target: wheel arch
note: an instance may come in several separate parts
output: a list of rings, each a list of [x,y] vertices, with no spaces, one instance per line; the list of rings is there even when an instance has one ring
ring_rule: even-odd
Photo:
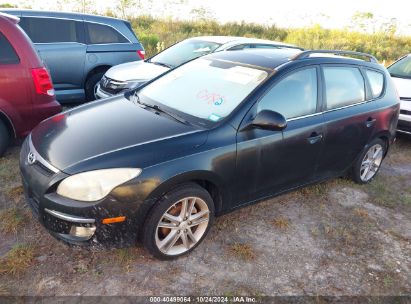
[[[208,191],[213,200],[216,214],[220,213],[223,209],[223,202],[228,202],[229,199],[228,194],[225,190],[224,184],[218,176],[214,173],[207,171],[197,171],[193,172],[188,172],[177,175],[170,178],[164,181],[156,188],[151,192],[147,198],[147,200],[156,200],[158,199],[168,192],[169,192],[186,183],[194,183],[198,185]]]
[[[113,66],[105,64],[104,65],[100,65],[96,66],[89,70],[84,80],[83,86],[85,87],[87,80],[94,75],[98,73],[105,72]]]

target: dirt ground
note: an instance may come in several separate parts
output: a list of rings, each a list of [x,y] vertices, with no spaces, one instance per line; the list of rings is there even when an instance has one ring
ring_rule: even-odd
[[[222,295],[330,295],[411,295],[411,137],[399,137],[386,159],[378,177],[370,185],[360,186],[343,179],[337,179],[274,198],[218,218],[205,241],[192,254],[170,262],[158,261],[149,256],[141,247],[109,250],[73,248],[55,240],[32,218],[29,208],[24,203],[18,168],[19,147],[12,147],[0,162],[0,295]]]

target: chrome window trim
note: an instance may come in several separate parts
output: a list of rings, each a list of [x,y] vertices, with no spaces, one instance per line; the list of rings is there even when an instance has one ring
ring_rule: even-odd
[[[67,215],[67,214],[45,208],[44,211],[57,218],[67,221],[77,223],[86,223],[84,224],[91,223],[89,224],[95,223],[95,219],[91,219],[79,217],[71,215]]]
[[[337,108],[324,111],[318,112],[311,114],[306,115],[288,119],[286,119],[288,123],[288,121],[292,121],[305,118],[311,117],[326,113],[344,109],[359,105],[365,104],[373,101],[377,99],[373,99],[371,100],[365,101],[349,105]]]
[[[127,40],[129,44],[133,44],[128,37],[126,37],[123,33],[119,32],[116,28],[111,25],[104,23],[95,21],[91,21],[83,19],[77,19],[61,17],[44,16],[28,15],[22,15],[21,18],[43,18],[52,19],[65,20],[81,22],[85,23],[86,22],[93,23],[101,25],[110,27],[122,36]],[[72,42],[68,41],[66,42],[57,42],[41,43],[43,44],[67,43],[78,43],[82,44],[84,43],[78,42]],[[105,45],[103,44],[95,44],[89,43],[91,44],[84,44],[86,45]],[[115,44],[117,43],[105,43],[107,45],[111,44]],[[118,43],[116,44],[127,44],[127,42],[123,43]],[[36,43],[32,42],[35,44],[40,44],[40,43]],[[84,31],[85,33],[85,29],[84,27]]]
[[[60,170],[48,163],[36,150],[32,142],[31,135],[29,135],[29,152],[33,153],[35,155],[36,161],[40,163],[47,168],[53,172],[56,173],[60,172]]]

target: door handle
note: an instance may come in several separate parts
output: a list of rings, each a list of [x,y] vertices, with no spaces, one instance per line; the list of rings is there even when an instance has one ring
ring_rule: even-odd
[[[314,144],[321,141],[323,137],[323,135],[321,134],[316,133],[318,132],[314,132],[310,135],[311,136],[307,138],[308,143],[310,144]]]
[[[376,120],[375,118],[369,117],[366,122],[366,126],[367,128],[371,127],[375,124]]]

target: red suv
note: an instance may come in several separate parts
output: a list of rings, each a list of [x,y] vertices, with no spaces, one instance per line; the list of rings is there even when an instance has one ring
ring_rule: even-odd
[[[19,18],[9,15],[0,13],[0,156],[4,153],[10,142],[15,138],[26,136],[37,124],[46,118],[61,111],[61,105],[56,101],[52,82],[48,72],[33,46],[31,41],[21,29],[18,25]]]

